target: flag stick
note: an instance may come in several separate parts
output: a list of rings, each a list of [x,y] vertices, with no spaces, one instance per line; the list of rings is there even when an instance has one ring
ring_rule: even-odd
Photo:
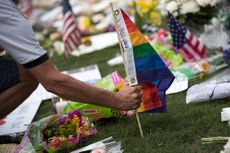
[[[114,8],[112,3],[110,3],[110,5],[113,15],[115,26],[118,38],[120,49],[122,57],[124,62],[124,66],[126,70],[127,73],[127,67],[124,55],[124,53],[121,42],[120,41],[118,34],[118,26],[115,19],[115,13]],[[141,124],[137,110],[135,110],[136,119],[138,124],[140,134],[142,138],[144,137],[142,128]]]
[[[142,128],[141,124],[137,110],[135,110],[136,119],[138,124],[139,129],[141,137],[143,138],[144,137]]]
[[[124,62],[125,71],[126,69],[127,71],[127,67],[126,62],[124,57],[124,53],[123,50],[122,45],[119,38],[118,33],[117,34],[118,40],[121,54]],[[114,20],[116,32],[117,32],[118,27],[115,19],[115,13],[114,8],[112,3],[110,3],[110,7],[111,7]]]

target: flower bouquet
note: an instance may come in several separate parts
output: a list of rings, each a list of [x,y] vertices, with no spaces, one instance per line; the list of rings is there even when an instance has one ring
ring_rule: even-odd
[[[63,152],[68,152],[73,150],[77,148],[77,144],[83,139],[91,135],[92,135],[96,134],[96,130],[92,123],[86,118],[84,118],[78,110],[74,110],[76,111],[71,112],[67,115],[62,115],[58,114],[47,117],[40,120],[32,124],[31,126],[25,134],[21,143],[16,152],[21,152],[25,151],[34,152],[39,152],[46,151],[50,153]]]
[[[192,22],[194,25],[192,26],[198,25],[196,24],[202,25],[207,24],[210,20],[211,18],[215,17],[218,13],[219,12],[222,1],[220,0],[160,0],[160,2],[161,14],[166,15],[168,11],[172,13],[174,16],[178,16],[178,18],[180,21],[180,22],[189,26]]]

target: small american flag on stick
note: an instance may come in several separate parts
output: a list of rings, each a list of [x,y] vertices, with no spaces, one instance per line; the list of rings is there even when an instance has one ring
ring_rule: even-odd
[[[168,13],[169,26],[173,41],[173,44],[176,49],[184,56],[186,61],[198,61],[205,57],[206,47],[206,45],[205,45],[198,40],[192,33],[180,24],[172,14]]]
[[[76,50],[81,43],[81,37],[80,32],[77,26],[77,22],[75,18],[71,7],[69,3],[69,0],[63,0],[63,19],[64,17],[63,26],[63,39],[65,51],[64,53],[65,57],[68,57],[72,51]]]

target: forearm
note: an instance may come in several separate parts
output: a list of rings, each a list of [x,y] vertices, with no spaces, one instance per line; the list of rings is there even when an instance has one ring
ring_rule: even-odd
[[[40,65],[30,69],[30,71],[33,75],[46,89],[47,90],[60,96],[66,99],[71,100],[78,102],[82,102],[99,105],[122,110],[130,110],[138,108],[140,104],[141,100],[141,86],[132,87],[126,86],[122,88],[119,92],[115,93],[100,89],[86,84],[82,82],[71,77],[61,73],[55,69],[51,61],[47,59],[47,61]]]
[[[115,94],[116,93],[109,92],[95,87],[84,83],[69,76],[63,75],[65,74],[60,74],[60,79],[56,79],[53,83],[49,85],[49,90],[54,93],[58,95],[63,98],[71,100],[78,102],[82,102],[99,105],[109,107],[116,108],[120,107],[118,105],[118,100]]]

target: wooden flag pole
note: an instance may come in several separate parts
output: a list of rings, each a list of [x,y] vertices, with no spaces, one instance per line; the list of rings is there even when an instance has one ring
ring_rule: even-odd
[[[127,71],[127,69],[126,62],[124,57],[124,53],[121,42],[120,41],[118,34],[118,28],[115,18],[115,13],[114,8],[112,3],[110,3],[110,5],[112,12],[114,20],[115,26],[115,27],[117,34],[119,45],[121,54],[124,62],[124,66]]]
[[[141,137],[144,138],[142,127],[139,117],[137,110],[135,110],[136,119],[138,124],[139,129]]]
[[[120,49],[121,53],[124,63],[125,68],[127,71],[127,67],[124,55],[124,53],[121,42],[120,41],[118,34],[118,26],[115,19],[115,13],[114,8],[112,3],[110,3],[110,5],[112,12],[114,20],[116,30],[118,38]],[[141,124],[137,110],[135,110],[136,119],[138,124],[139,129],[141,137],[143,138],[144,137],[142,128]]]

